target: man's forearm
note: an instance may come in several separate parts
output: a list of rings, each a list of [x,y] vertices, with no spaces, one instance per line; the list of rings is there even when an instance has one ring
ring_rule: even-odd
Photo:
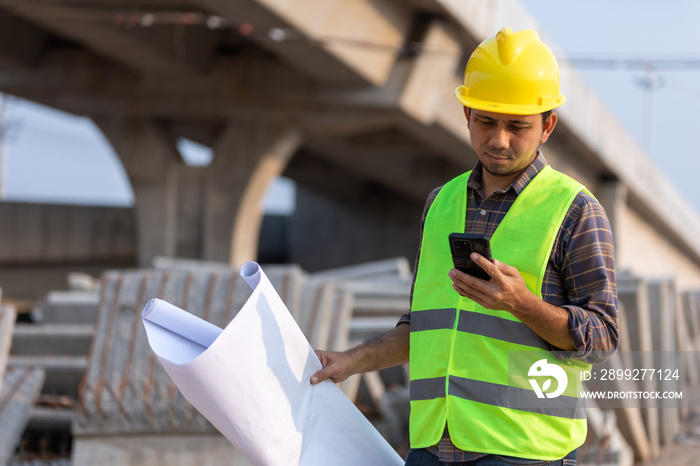
[[[393,329],[377,339],[368,341],[348,351],[356,361],[357,372],[365,372],[372,371],[407,363],[409,359],[409,346],[410,324],[402,323],[397,326]]]
[[[565,351],[574,351],[575,349],[571,336],[569,324],[569,316],[567,310],[545,302],[532,293],[529,299],[525,302],[523,306],[512,310],[511,313],[542,338],[555,347]]]
[[[401,364],[408,362],[409,355],[410,323],[402,323],[379,338],[360,345],[344,352],[337,352],[317,350],[316,353],[321,363],[323,368],[311,376],[310,383],[315,384],[329,378],[335,382],[341,382],[353,374],[377,370]]]

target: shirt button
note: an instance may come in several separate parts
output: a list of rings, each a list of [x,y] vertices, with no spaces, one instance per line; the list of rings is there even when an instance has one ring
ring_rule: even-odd
[[[485,216],[487,214],[486,210],[482,209],[480,211],[481,216]]]

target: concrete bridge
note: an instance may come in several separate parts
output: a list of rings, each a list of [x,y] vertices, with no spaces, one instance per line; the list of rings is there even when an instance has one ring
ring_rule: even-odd
[[[515,29],[539,26],[517,1],[443,0],[236,0],[67,1],[0,0],[0,91],[92,118],[110,141],[127,171],[135,196],[136,251],[139,265],[148,265],[156,255],[242,263],[256,256],[262,218],[261,201],[270,182],[281,174],[295,180],[299,189],[297,208],[291,220],[290,259],[311,270],[400,255],[414,257],[421,208],[429,191],[475,163],[460,106],[452,96],[469,54],[478,43],[506,24]],[[700,219],[569,65],[562,67],[562,84],[569,101],[559,111],[561,124],[544,149],[550,164],[582,181],[603,203],[612,221],[617,245],[618,268],[640,276],[674,278],[683,290],[700,286]],[[174,144],[182,136],[212,147],[216,156],[208,167],[185,166]],[[14,264],[12,243],[2,263]],[[13,241],[23,242],[27,235],[18,234]]]

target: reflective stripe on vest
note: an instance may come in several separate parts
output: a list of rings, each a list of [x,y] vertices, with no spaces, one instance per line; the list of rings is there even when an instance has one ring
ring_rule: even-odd
[[[448,238],[450,233],[464,231],[468,172],[444,185],[427,213],[412,303],[410,347],[411,407],[410,432],[411,448],[423,448],[438,444],[447,423],[453,443],[462,450],[549,460],[559,459],[582,444],[586,435],[585,411],[577,390],[580,371],[588,369],[589,365],[570,360],[556,360],[550,345],[509,312],[486,309],[453,291],[448,274],[452,264]],[[520,194],[492,236],[491,245],[493,257],[518,269],[529,289],[541,298],[542,281],[557,233],[576,195],[584,188],[577,182],[546,165]],[[530,364],[543,359],[564,369],[569,383],[563,394],[555,398],[538,398],[528,376]]]

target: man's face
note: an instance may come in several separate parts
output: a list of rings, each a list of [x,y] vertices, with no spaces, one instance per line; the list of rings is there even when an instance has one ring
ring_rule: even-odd
[[[557,118],[553,112],[543,124],[541,114],[531,115],[512,115],[465,108],[472,145],[485,170],[494,176],[505,177],[515,176],[521,173],[532,161],[535,157],[540,144],[546,141],[554,128]]]

